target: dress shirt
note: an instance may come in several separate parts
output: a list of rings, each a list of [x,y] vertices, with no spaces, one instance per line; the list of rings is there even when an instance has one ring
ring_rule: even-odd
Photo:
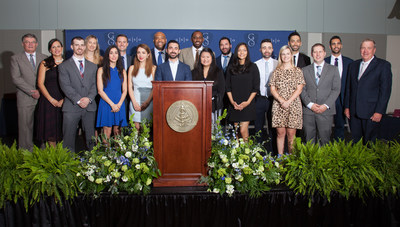
[[[196,50],[197,50],[193,45],[192,48],[193,57],[195,57],[192,59],[196,60]],[[204,47],[202,46],[198,49],[199,59],[200,61],[200,54]]]
[[[35,62],[34,62],[36,67],[37,64],[36,59],[36,52],[35,52],[33,53],[32,54],[34,56],[32,56]],[[29,63],[30,61],[30,57],[31,59],[30,55],[32,55],[30,54],[26,52],[25,53],[26,57],[27,56]]]
[[[360,64],[359,75],[358,79],[359,79],[363,76],[362,74],[364,73],[370,63],[374,58],[374,55],[371,59],[366,62],[362,61],[361,62]],[[363,72],[361,72],[362,68],[362,64],[364,63],[364,67]],[[362,73],[361,76],[360,73],[361,73]]]
[[[295,55],[295,58],[296,62],[295,60],[294,64],[297,68],[297,63],[299,58],[299,54],[301,52],[297,52],[299,53],[293,55],[294,57]]]
[[[172,75],[173,77],[174,82],[176,77],[178,67],[179,61],[177,58],[175,62],[173,62],[170,60],[169,59],[169,63],[171,70]]]
[[[260,95],[268,97],[269,95],[269,93],[267,85],[270,75],[273,70],[273,62],[271,58],[268,59],[268,61],[263,58],[261,58],[261,59],[255,62],[259,70],[260,78]],[[269,73],[266,77],[265,66],[266,62],[268,62]]]
[[[335,65],[335,58],[338,58],[338,68],[340,76],[342,79],[343,65],[342,55],[340,55],[337,57],[336,57],[332,55],[331,56],[330,64],[333,65]]]
[[[159,63],[158,62],[158,56],[160,51],[156,48],[154,48],[155,59],[157,64],[161,64]],[[162,63],[166,62],[165,61],[165,55],[166,57],[165,49],[160,52],[164,53],[162,54],[162,58],[163,62]]]
[[[227,55],[225,55],[221,54],[221,66],[223,66],[224,60],[224,56],[228,56],[227,61],[227,67],[229,64],[229,62],[231,58],[232,54],[231,52]]]
[[[316,63],[312,64],[314,65],[314,69],[315,75],[313,76],[317,77],[317,66],[321,66],[321,75],[322,73],[325,61],[322,61],[321,65],[317,65]],[[310,109],[311,109],[314,103],[312,102],[311,102],[306,106]],[[329,106],[325,104],[322,105],[324,105],[328,108],[326,109],[329,109]]]
[[[80,66],[79,60],[82,60],[83,68],[85,68],[85,59],[83,56],[81,59],[77,58],[74,54],[72,57],[78,69],[79,72]]]

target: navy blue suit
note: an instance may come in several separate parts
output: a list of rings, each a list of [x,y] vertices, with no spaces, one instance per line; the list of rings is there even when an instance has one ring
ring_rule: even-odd
[[[335,126],[334,131],[334,138],[337,140],[342,139],[340,140],[344,140],[344,126],[345,122],[344,107],[344,99],[346,86],[348,67],[353,61],[353,60],[347,57],[343,56],[342,57],[343,69],[342,73],[341,82],[341,89],[340,94],[336,101],[335,105],[336,107],[336,113],[334,117],[334,122]],[[329,64],[331,63],[331,56],[325,58],[325,62]]]
[[[376,140],[378,133],[380,124],[376,122],[372,122],[371,118],[375,112],[376,113],[385,114],[388,102],[391,94],[392,78],[391,64],[387,60],[380,59],[375,56],[363,73],[362,77],[358,80],[359,71],[360,69],[361,59],[355,61],[349,65],[347,82],[346,83],[345,104],[345,108],[349,108],[350,112],[350,126],[353,140],[356,142],[363,138],[364,142]]]
[[[155,74],[155,81],[174,81],[173,78],[171,68],[170,69],[169,61],[167,61],[157,67]],[[192,80],[192,76],[191,71],[189,66],[180,61],[179,62],[178,67],[176,75],[175,81],[190,81]]]
[[[220,55],[216,58],[216,66],[222,70],[223,70],[223,67],[221,62],[222,54]],[[231,61],[234,55],[232,54],[230,58],[227,66],[225,67],[229,68],[227,67],[233,62]],[[224,75],[226,75],[226,71],[225,70]]]

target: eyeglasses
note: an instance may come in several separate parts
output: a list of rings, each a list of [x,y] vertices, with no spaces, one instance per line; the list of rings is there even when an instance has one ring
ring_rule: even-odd
[[[31,41],[33,42],[25,41],[22,43],[27,44],[36,44],[38,42],[36,41]]]

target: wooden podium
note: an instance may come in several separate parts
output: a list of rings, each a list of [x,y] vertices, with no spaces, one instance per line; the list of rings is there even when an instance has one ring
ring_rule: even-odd
[[[212,88],[213,82],[193,81],[153,81],[153,121],[154,155],[160,169],[162,176],[154,181],[154,187],[185,186],[199,186],[198,181],[201,175],[206,175],[206,167],[207,161],[211,153],[211,122],[212,100]]]

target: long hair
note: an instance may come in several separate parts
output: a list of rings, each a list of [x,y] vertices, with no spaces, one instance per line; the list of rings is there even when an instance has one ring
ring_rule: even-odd
[[[149,56],[148,57],[145,61],[145,75],[148,77],[150,77],[152,73],[153,67],[152,55],[149,47],[145,44],[139,44],[137,47],[137,51],[139,47],[140,48],[143,48]],[[135,78],[139,72],[140,64],[139,60],[136,53],[134,60],[134,68],[132,73]]]
[[[110,60],[109,56],[111,49],[115,48],[117,50],[118,54],[118,58],[116,63],[116,67],[118,71],[119,75],[119,78],[122,79],[123,77],[123,73],[124,69],[120,52],[117,47],[118,46],[112,45],[106,49],[103,62],[103,67],[102,65],[103,71],[102,79],[103,81],[103,85],[105,88],[107,84],[110,79]]]
[[[204,47],[199,56],[201,57],[203,54],[204,53],[208,53],[211,55],[212,59],[212,61],[208,72],[207,79],[207,80],[214,81],[215,84],[217,81],[218,74],[220,70],[216,65],[216,62],[215,57],[213,52],[210,48],[206,47]],[[192,72],[193,78],[193,80],[204,80],[204,67],[201,63],[201,60],[199,60],[195,66]]]
[[[50,56],[44,60],[44,65],[45,67],[50,69],[54,67],[55,66],[56,66],[54,57],[53,56],[52,54],[51,56]],[[48,50],[51,54],[51,50],[52,46],[55,42],[59,42],[62,48],[63,46],[63,45],[61,41],[55,38],[53,39],[51,39],[48,44]]]
[[[292,52],[291,48],[287,45],[283,45],[285,46],[282,46],[279,52],[278,63],[278,64],[277,68],[281,68],[281,67],[283,63],[281,57],[282,52],[287,49],[289,50],[292,55],[293,55]],[[291,59],[290,63],[293,68],[294,66],[293,57],[291,57]]]
[[[85,46],[88,46],[87,45],[90,39],[95,39],[96,41],[96,48],[94,52],[94,61],[93,63],[97,64],[95,65],[100,65],[101,61],[100,50],[98,39],[96,36],[92,35],[88,35],[85,39]],[[84,55],[86,59],[88,51],[87,47],[85,48]]]
[[[232,58],[232,63],[229,69],[232,75],[233,74],[239,74],[243,73],[248,72],[250,65],[251,65],[250,56],[249,50],[247,44],[242,42],[243,43],[240,43],[236,46],[234,54]],[[246,56],[244,65],[240,65],[238,54],[239,48],[244,45],[247,51],[247,56]]]

